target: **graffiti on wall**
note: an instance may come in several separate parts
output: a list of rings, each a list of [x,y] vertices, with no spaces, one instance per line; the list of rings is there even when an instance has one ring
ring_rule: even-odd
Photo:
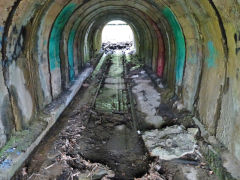
[[[56,69],[56,68],[60,68],[60,42],[62,37],[62,33],[65,26],[77,6],[75,3],[69,3],[60,13],[55,22],[53,26],[52,31],[50,36],[49,45],[49,52],[50,70],[52,71]]]
[[[68,41],[68,55],[69,71],[69,77],[70,81],[73,81],[74,79],[75,74],[74,69],[74,42],[77,30],[77,28],[78,28],[81,21],[81,19],[78,19],[76,23],[73,26],[70,33]]]
[[[176,17],[170,8],[166,7],[163,9],[163,13],[165,17],[170,25],[172,29],[174,38],[176,43],[175,47],[176,51],[176,70],[175,68],[176,74],[176,81],[177,85],[181,85],[183,77],[185,61],[186,53],[185,39],[183,33],[182,29]]]
[[[216,66],[216,63],[215,62],[217,58],[217,50],[216,50],[212,41],[209,41],[208,44],[208,48],[209,54],[206,60],[207,60],[207,64],[208,68],[212,68]]]
[[[240,51],[240,31],[239,31],[234,34],[234,38],[236,46],[236,54],[237,56]]]

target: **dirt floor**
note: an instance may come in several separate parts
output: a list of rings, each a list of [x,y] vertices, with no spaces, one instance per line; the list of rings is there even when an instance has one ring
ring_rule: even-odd
[[[178,148],[183,152],[179,158],[174,158],[170,160],[163,159],[161,155],[165,153],[168,158],[176,155],[175,150],[183,144],[175,143],[171,133],[163,136],[165,144],[159,145],[161,139],[154,143],[159,144],[152,147],[148,147],[147,142],[144,138],[144,134],[153,132],[163,133],[165,128],[175,128],[182,127],[182,132],[173,134],[173,136],[182,138],[182,134],[192,137],[189,132],[197,129],[191,119],[191,115],[187,112],[181,109],[181,105],[170,99],[171,96],[168,89],[160,89],[152,82],[150,78],[133,55],[129,55],[119,50],[116,50],[111,53],[105,54],[92,76],[85,82],[83,87],[70,105],[53,128],[21,169],[13,179],[26,179],[33,180],[52,179],[63,180],[114,179],[163,180],[218,180],[214,174],[208,167],[197,148],[197,139],[200,138],[197,130],[193,137],[194,147],[185,147],[185,146]],[[157,148],[160,155],[153,155],[153,151]],[[195,150],[190,153],[184,153],[191,148]],[[152,109],[146,112],[143,110],[152,106]],[[146,91],[142,92],[141,88],[147,86]],[[159,100],[155,99],[159,94]],[[170,141],[170,145],[166,143]]]

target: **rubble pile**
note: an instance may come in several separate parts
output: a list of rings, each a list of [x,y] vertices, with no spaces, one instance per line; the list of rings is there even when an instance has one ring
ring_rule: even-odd
[[[101,180],[120,179],[151,180],[218,180],[211,169],[210,170],[199,150],[198,143],[198,139],[201,138],[199,130],[192,120],[192,115],[184,109],[182,103],[163,88],[164,86],[153,82],[151,76],[139,63],[134,61],[134,54],[125,55],[124,50],[131,47],[133,43],[124,43],[114,44],[106,43],[102,45],[104,50],[114,52],[108,57],[106,56],[102,66],[96,76],[96,79],[92,79],[84,83],[84,93],[78,95],[72,103],[62,118],[63,124],[58,134],[49,135],[48,139],[43,144],[43,148],[40,148],[26,165],[15,179],[27,179],[32,180],[49,179],[66,180],[64,179],[81,180]],[[165,100],[170,98],[169,102]]]
[[[121,50],[125,49],[126,50],[130,50],[131,47],[133,47],[133,42],[124,42],[114,43],[106,42],[108,43],[103,43],[102,45],[102,49],[106,52],[112,51],[115,50]]]

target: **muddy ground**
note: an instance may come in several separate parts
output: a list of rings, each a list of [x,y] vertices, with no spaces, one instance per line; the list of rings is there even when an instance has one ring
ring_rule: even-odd
[[[187,131],[188,128],[196,128],[191,119],[191,115],[175,103],[174,94],[169,93],[168,89],[159,89],[155,83],[146,84],[152,87],[151,93],[155,91],[161,95],[161,101],[154,109],[154,114],[149,114],[138,108],[139,100],[143,97],[134,94],[131,89],[138,85],[137,82],[150,81],[147,73],[144,73],[140,63],[136,63],[136,57],[129,55],[127,59],[125,54],[118,50],[111,54],[106,54],[93,76],[86,81],[83,87],[70,105],[53,128],[21,169],[13,179],[27,179],[31,180],[54,179],[60,180],[75,179],[108,179],[171,180],[192,180],[196,179],[203,180],[213,180],[217,179],[214,174],[208,167],[196,146],[193,153],[184,155],[179,158],[168,160],[161,159],[157,156],[153,156],[143,140],[142,136],[145,131],[159,129],[159,130],[176,125],[181,126]],[[157,129],[154,125],[146,125],[146,117],[152,117],[161,123]],[[142,93],[144,97],[144,102],[148,102],[150,98],[147,93]],[[196,133],[196,142],[200,136]],[[168,146],[167,150],[173,148]]]

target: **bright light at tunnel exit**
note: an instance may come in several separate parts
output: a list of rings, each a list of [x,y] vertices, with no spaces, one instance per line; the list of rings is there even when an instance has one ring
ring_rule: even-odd
[[[131,28],[126,22],[118,20],[116,20],[108,23],[104,28],[102,34],[102,43],[106,43],[108,42],[112,43],[127,42],[134,42],[134,37],[133,32]]]

